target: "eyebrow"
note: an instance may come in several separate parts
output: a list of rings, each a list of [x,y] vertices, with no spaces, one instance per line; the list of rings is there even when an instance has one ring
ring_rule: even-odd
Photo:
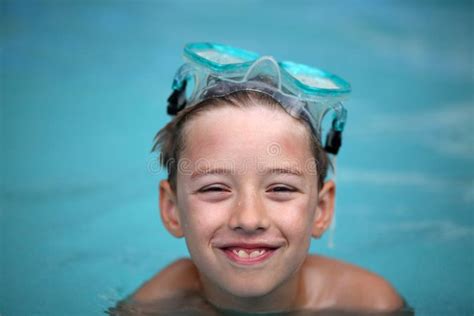
[[[232,169],[220,168],[210,168],[208,169],[200,169],[193,171],[191,175],[191,179],[193,179],[201,177],[206,175],[221,174],[230,174],[234,172]]]
[[[208,169],[202,169],[193,171],[191,175],[191,179],[193,179],[208,175],[224,175],[233,174],[240,171],[232,168],[229,169],[225,168],[210,168]],[[258,171],[258,173],[266,175],[269,174],[275,174],[292,175],[296,176],[301,177],[303,176],[303,172],[297,168],[287,167],[276,167],[272,168],[266,168]]]
[[[278,167],[274,168],[263,169],[263,174],[288,174],[298,176],[303,176],[303,172],[300,170],[296,168],[288,167]]]

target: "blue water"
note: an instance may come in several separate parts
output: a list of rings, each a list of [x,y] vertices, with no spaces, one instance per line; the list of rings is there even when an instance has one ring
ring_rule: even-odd
[[[317,66],[341,75],[353,84],[353,95],[348,105],[349,119],[338,163],[337,223],[334,248],[327,247],[327,238],[313,243],[311,250],[365,266],[389,279],[420,315],[472,315],[474,311],[474,233],[473,204],[474,200],[473,14],[472,1],[439,2],[417,1],[249,1],[130,1],[22,2],[2,1],[1,32],[2,45],[1,102],[1,246],[0,315],[99,315],[170,261],[187,254],[183,240],[175,240],[162,228],[157,211],[157,182],[165,174],[157,172],[149,152],[154,134],[166,122],[165,103],[184,43],[192,41],[216,41]]]

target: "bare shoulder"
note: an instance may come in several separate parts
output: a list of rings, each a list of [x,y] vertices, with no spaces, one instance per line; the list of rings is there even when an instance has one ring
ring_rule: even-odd
[[[180,292],[199,290],[200,286],[199,278],[197,270],[195,266],[190,259],[179,259],[166,267],[145,283],[131,296],[132,300],[139,302],[150,302],[155,300],[172,296]]]
[[[309,279],[320,280],[320,285],[322,289],[318,298],[318,302],[324,302],[324,308],[373,311],[384,312],[394,311],[403,307],[403,300],[392,286],[384,279],[380,276],[376,274],[351,264],[337,260],[321,256],[310,256],[306,264],[307,268],[305,274],[309,274]]]

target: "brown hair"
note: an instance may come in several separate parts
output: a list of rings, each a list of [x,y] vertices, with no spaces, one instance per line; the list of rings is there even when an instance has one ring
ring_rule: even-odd
[[[271,97],[263,93],[254,91],[238,91],[225,96],[205,100],[192,107],[186,108],[178,113],[168,124],[157,133],[154,139],[154,144],[152,148],[152,152],[159,151],[160,155],[160,164],[168,170],[168,180],[172,189],[176,191],[178,164],[181,154],[185,147],[185,130],[186,122],[201,113],[220,106],[229,106],[242,107],[260,105],[267,106],[277,109],[283,109],[279,103]],[[302,118],[294,118],[306,125],[310,138],[310,144],[312,153],[315,160],[315,164],[318,177],[318,187],[321,188],[326,177],[329,164],[329,160],[325,151],[323,150],[319,136],[314,134],[308,122]]]

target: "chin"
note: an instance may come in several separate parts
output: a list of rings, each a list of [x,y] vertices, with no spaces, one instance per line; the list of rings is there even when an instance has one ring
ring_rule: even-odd
[[[230,283],[224,285],[223,288],[232,295],[236,297],[245,298],[256,298],[265,296],[270,293],[274,290],[276,286],[272,286],[259,281],[253,282],[247,282],[240,284],[240,282],[234,283],[228,284]]]

